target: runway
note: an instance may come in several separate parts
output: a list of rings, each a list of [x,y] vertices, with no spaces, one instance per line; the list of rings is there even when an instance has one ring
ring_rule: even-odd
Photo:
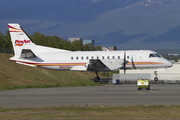
[[[145,90],[145,89],[138,91],[137,88],[136,84],[123,84],[121,85],[108,85],[104,86],[82,87],[67,87],[51,88],[29,89],[13,90],[0,92],[0,107],[6,108],[23,107],[35,107],[68,106],[84,106],[89,105],[89,106],[93,105],[102,106],[106,105],[107,106],[119,106],[142,105],[180,105],[180,85],[172,84],[158,85],[160,84],[151,84],[151,90]]]

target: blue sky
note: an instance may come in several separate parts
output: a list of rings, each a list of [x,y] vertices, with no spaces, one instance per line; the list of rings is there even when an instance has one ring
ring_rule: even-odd
[[[179,23],[180,16],[179,14],[180,10],[179,5],[180,1],[174,0],[162,1],[164,0],[155,0],[151,2],[147,2],[147,0],[133,0],[129,1],[125,0],[0,0],[0,29],[4,34],[7,29],[8,31],[7,23],[19,23],[28,34],[32,34],[37,31],[46,35],[55,35],[64,38],[68,39],[71,37],[79,37],[87,39],[93,39],[96,41],[96,45],[107,46],[112,46],[116,45],[120,49],[162,49],[166,48],[170,49],[179,48],[180,41],[179,43],[180,21]]]

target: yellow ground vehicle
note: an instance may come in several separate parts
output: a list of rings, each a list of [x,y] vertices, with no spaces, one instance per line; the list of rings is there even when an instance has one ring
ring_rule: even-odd
[[[150,87],[149,80],[145,79],[138,79],[137,82],[137,86],[138,90],[141,90],[143,88],[147,90],[150,90]]]

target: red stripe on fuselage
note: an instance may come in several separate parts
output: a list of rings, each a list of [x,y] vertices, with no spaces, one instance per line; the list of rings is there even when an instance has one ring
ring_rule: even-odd
[[[18,62],[31,65],[34,65],[38,67],[45,66],[62,66],[66,65],[77,66],[83,66],[87,63],[33,63],[20,61],[12,60],[10,61]]]

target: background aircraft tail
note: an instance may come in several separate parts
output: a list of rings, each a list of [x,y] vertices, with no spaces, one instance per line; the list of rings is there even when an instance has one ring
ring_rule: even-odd
[[[20,26],[19,24],[15,23],[13,24],[8,24],[10,34],[13,47],[15,56],[20,56],[22,51],[22,49],[31,49],[35,47],[35,45],[26,34]]]

